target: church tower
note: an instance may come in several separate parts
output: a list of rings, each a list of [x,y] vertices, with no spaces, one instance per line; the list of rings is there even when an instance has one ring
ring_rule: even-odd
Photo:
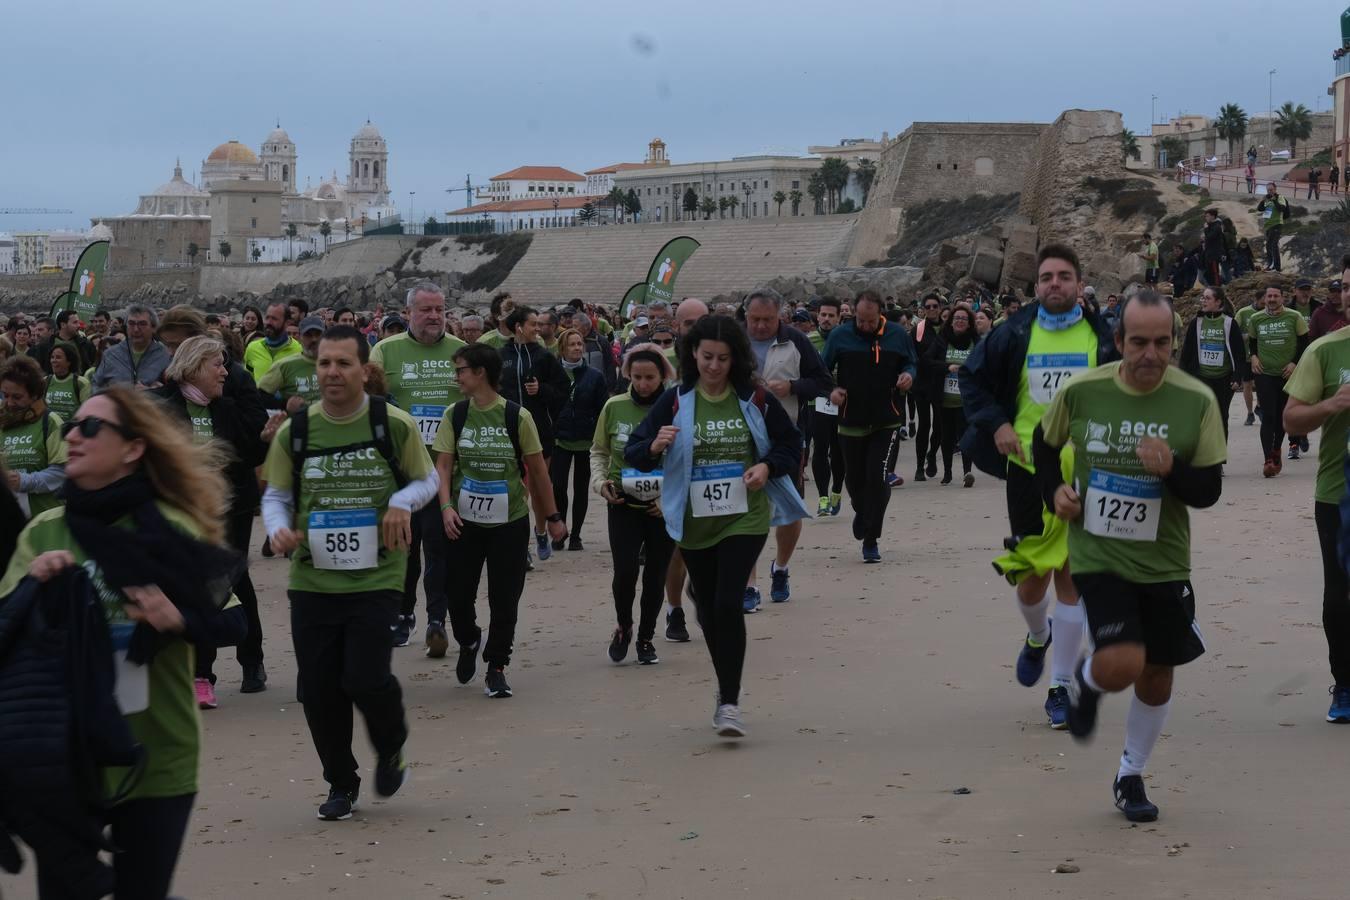
[[[386,143],[378,129],[368,121],[352,138],[349,152],[350,168],[347,189],[349,199],[355,203],[358,216],[363,208],[389,205],[388,170],[388,152]]]
[[[284,195],[296,195],[296,167],[297,155],[295,146],[287,133],[278,123],[277,127],[268,135],[263,144],[259,158],[263,167],[264,180],[282,183]]]

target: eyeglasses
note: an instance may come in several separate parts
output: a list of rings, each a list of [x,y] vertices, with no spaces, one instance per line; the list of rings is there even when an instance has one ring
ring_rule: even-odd
[[[80,419],[73,419],[62,424],[60,432],[63,439],[67,438],[72,431],[78,430],[83,439],[94,439],[105,426],[117,432],[127,440],[137,439],[137,435],[129,429],[122,425],[96,416],[87,416]]]
[[[465,371],[470,371],[475,367],[469,366],[456,366],[455,369],[457,375]]]
[[[662,347],[668,347],[674,345],[674,340],[670,339],[662,340],[658,339],[653,342]]]
[[[926,304],[924,307],[925,310],[937,310],[941,308],[937,305],[930,305]]]

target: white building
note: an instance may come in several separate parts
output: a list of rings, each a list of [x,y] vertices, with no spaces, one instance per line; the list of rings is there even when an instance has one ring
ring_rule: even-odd
[[[16,248],[16,274],[37,274],[44,264],[48,232],[36,232],[16,232],[13,236]]]
[[[707,197],[720,204],[718,210],[710,214],[710,218],[757,218],[769,216],[802,215],[811,213],[813,203],[806,192],[808,179],[821,165],[820,158],[765,155],[738,157],[725,161],[687,163],[652,169],[645,168],[618,172],[613,175],[614,185],[626,191],[633,190],[641,203],[640,222],[669,222],[705,219],[704,211],[688,212],[683,207],[686,191],[691,190],[700,204]],[[725,199],[729,203],[734,197],[736,208],[721,209],[720,202]],[[779,191],[785,197],[781,204],[773,198]],[[801,198],[795,205],[791,199],[795,190]]]
[[[55,265],[65,270],[73,269],[81,253],[90,241],[85,233],[67,232],[52,232],[47,237],[44,258],[44,265],[50,266]]]
[[[17,246],[13,237],[4,233],[0,233],[0,274],[17,274]]]
[[[641,163],[619,163],[586,171],[586,193],[595,196],[606,196],[614,186],[614,174],[639,169],[670,166],[670,162],[666,155],[666,144],[658,137],[649,142],[647,158]]]
[[[483,203],[448,212],[445,220],[452,223],[491,222],[498,233],[561,227],[573,227],[585,224],[579,216],[583,207],[589,202],[596,209],[596,216],[590,224],[599,224],[610,219],[610,210],[600,204],[603,198],[581,194]]]
[[[486,193],[480,192],[475,199],[493,202],[530,199],[550,199],[557,197],[575,196],[586,193],[587,180],[585,176],[557,166],[523,166],[495,176],[490,180]]]

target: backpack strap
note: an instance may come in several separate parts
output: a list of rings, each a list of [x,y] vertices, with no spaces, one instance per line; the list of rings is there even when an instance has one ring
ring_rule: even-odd
[[[388,407],[387,401],[383,397],[371,396],[369,400],[369,419],[376,448],[389,466],[398,487],[402,488],[408,483],[409,479],[399,463],[389,426]]]
[[[292,472],[292,501],[294,514],[299,516],[301,481],[304,461],[306,457],[308,448],[308,406],[302,406],[290,419],[290,433]]]
[[[44,408],[42,420],[42,426],[44,455],[46,452],[46,446],[50,433],[50,421],[51,413],[50,408]]]
[[[525,471],[519,436],[519,427],[521,407],[512,401],[507,400],[505,410],[505,424],[515,455],[518,472],[523,476]]]

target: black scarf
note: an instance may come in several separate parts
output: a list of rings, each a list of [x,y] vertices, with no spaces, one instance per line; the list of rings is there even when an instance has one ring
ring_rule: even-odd
[[[213,616],[229,597],[231,588],[246,562],[235,551],[194,538],[171,524],[156,505],[153,486],[146,475],[139,471],[103,488],[86,492],[67,479],[61,492],[66,502],[65,518],[75,540],[100,569],[104,583],[118,591],[130,586],[156,585],[185,616]],[[128,659],[150,659],[161,642],[157,632],[141,622],[133,636]],[[115,523],[130,515],[134,528],[119,527]]]

